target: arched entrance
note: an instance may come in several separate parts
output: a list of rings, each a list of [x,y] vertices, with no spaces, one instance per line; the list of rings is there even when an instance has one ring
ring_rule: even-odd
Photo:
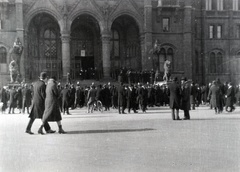
[[[74,79],[96,79],[96,76],[102,68],[102,60],[100,32],[100,28],[97,20],[93,17],[89,15],[85,14],[86,15],[81,15],[76,18],[73,22],[71,28],[71,72]]]
[[[111,42],[111,55],[110,53],[111,61],[111,69],[116,70],[120,68],[126,68],[136,70],[140,70],[142,66],[141,61],[141,51],[140,40],[139,27],[134,18],[128,15],[122,15],[118,17],[114,20],[114,21],[111,28],[112,35]]]
[[[60,29],[58,23],[56,19],[50,15],[46,13],[40,13],[34,17],[31,21],[29,25],[28,32],[27,36],[28,36],[28,53],[26,62],[28,63],[26,71],[26,75],[30,80],[38,78],[40,72],[44,71],[47,72],[48,76],[54,76],[58,79],[60,79],[62,75],[61,71],[62,67],[61,60],[62,62],[61,52],[61,48]]]

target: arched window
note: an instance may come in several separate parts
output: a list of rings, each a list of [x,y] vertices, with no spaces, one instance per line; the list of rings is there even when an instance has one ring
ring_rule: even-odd
[[[217,72],[219,73],[223,73],[223,65],[224,67],[223,61],[223,57],[221,52],[218,52],[217,55]]]
[[[210,73],[216,73],[216,56],[214,52],[210,53]]]
[[[173,58],[173,50],[174,49],[170,48],[167,50],[167,55],[166,59],[172,62]]]
[[[114,57],[119,57],[120,55],[120,47],[119,49],[120,43],[119,44],[120,41],[119,34],[117,30],[112,30],[112,50],[113,52],[112,53]]]
[[[0,47],[0,63],[5,64],[7,63],[7,51],[5,47]]]
[[[55,30],[51,29],[47,29],[47,31],[46,29],[43,36],[44,42],[44,54],[45,58],[56,59],[57,57],[57,38]]]

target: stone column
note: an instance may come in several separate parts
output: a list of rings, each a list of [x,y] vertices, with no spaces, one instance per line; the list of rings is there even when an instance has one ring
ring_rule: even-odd
[[[71,63],[70,56],[70,33],[61,33],[62,47],[62,70],[63,80],[65,81],[67,77],[67,73],[70,73],[71,71],[71,65],[70,61]]]
[[[103,69],[103,75],[104,79],[110,79],[110,70],[111,66],[110,57],[110,41],[111,37],[110,33],[105,33],[103,34],[102,35],[102,53]]]
[[[193,73],[193,66],[192,62],[193,52],[193,47],[195,47],[191,44],[193,44],[192,38],[193,40],[192,33],[192,6],[190,6],[190,1],[188,4],[188,1],[185,1],[184,13],[183,34],[183,41],[184,59],[184,65],[185,63],[184,70],[184,74],[188,79],[192,79]]]
[[[142,35],[142,39],[144,37],[145,44],[144,47],[144,53],[142,53],[142,67],[143,71],[145,69],[151,70],[149,69],[153,68],[151,61],[152,60],[148,60],[149,56],[150,56],[149,51],[153,48],[152,33],[152,0],[144,0],[144,35]]]
[[[23,20],[23,4],[22,0],[17,0],[15,1],[16,7],[16,30],[17,36],[15,36],[19,38],[21,42],[24,47],[26,46],[24,43],[24,37]],[[22,79],[25,79],[25,55],[23,55],[27,52],[24,51],[26,49],[24,48],[24,49],[21,56],[20,59],[19,64],[20,62],[19,67],[19,71],[21,75]]]

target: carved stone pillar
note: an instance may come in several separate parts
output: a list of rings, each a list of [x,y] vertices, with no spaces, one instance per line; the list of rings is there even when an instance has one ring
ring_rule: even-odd
[[[70,33],[62,33],[61,37],[62,41],[62,71],[63,79],[66,79],[67,78],[67,74],[70,73]]]
[[[110,33],[106,33],[102,34],[102,49],[103,65],[103,75],[104,79],[109,79],[110,77],[110,70],[111,66],[110,57],[110,40],[111,38]]]

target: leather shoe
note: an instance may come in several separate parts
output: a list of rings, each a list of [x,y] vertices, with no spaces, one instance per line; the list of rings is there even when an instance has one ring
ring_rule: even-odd
[[[29,130],[26,130],[25,132],[31,135],[35,134]]]
[[[47,133],[52,134],[50,133],[55,133],[56,131],[50,129],[50,130],[47,131]]]
[[[191,120],[188,118],[184,118],[181,120]]]

